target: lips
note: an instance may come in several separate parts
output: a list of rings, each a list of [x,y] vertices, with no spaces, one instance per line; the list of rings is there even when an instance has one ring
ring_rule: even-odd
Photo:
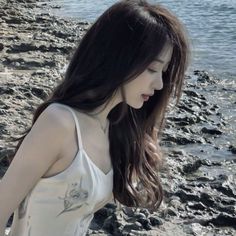
[[[144,101],[147,101],[148,100],[150,96],[145,94],[142,94],[142,99],[143,97]]]
[[[149,97],[154,95],[154,93],[149,93],[151,94],[142,94],[142,99],[143,97],[144,101],[146,101],[150,98]]]
[[[141,95],[147,97],[148,96],[149,97],[154,95],[154,91],[153,93],[143,94]]]
[[[148,96],[149,96],[149,97],[153,95],[154,94],[143,94],[141,95]]]

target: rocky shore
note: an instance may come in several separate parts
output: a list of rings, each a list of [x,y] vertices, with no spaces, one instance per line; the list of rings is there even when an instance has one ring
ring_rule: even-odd
[[[222,83],[219,78],[215,78],[205,71],[193,71],[195,72],[186,76],[185,88],[179,105],[175,108],[170,107],[161,144],[165,153],[165,165],[161,177],[165,194],[165,198],[158,212],[151,213],[144,209],[135,209],[117,205],[110,203],[96,213],[89,230],[88,235],[134,235],[174,236],[195,235],[236,235],[236,141],[234,136],[236,112],[235,82]],[[80,41],[86,31],[90,26],[90,22],[64,19],[50,15],[47,10],[49,6],[34,0],[0,0],[0,97],[0,177],[4,174],[8,166],[7,158],[13,151],[15,144],[7,141],[12,136],[16,136],[31,124],[32,114],[36,107],[49,95],[52,88],[60,81],[71,54]],[[8,223],[10,228],[11,218]]]

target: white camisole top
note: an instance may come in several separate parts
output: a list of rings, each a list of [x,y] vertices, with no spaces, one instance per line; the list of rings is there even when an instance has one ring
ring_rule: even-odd
[[[13,221],[9,235],[14,236],[85,236],[95,212],[107,203],[112,200],[113,196],[112,192],[113,186],[113,168],[106,174],[99,168],[95,164],[86,153],[83,147],[79,123],[76,115],[72,108],[66,105],[55,103],[66,108],[71,112],[75,121],[78,141],[79,149],[74,159],[68,168],[61,172],[51,177],[41,178],[15,211]]]

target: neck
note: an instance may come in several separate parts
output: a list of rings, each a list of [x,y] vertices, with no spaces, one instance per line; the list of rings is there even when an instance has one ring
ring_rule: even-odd
[[[107,117],[109,113],[116,105],[122,101],[119,94],[118,93],[106,104],[104,104],[98,107],[91,112],[87,113],[87,114],[95,117],[99,120],[102,127],[106,127],[107,123],[108,122]]]

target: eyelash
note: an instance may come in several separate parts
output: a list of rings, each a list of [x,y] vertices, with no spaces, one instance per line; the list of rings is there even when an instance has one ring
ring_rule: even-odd
[[[153,70],[149,68],[147,70],[151,73],[157,73],[158,71]],[[163,71],[164,74],[166,71]]]
[[[148,71],[151,73],[156,73],[158,71],[153,70],[149,68],[148,67]]]

